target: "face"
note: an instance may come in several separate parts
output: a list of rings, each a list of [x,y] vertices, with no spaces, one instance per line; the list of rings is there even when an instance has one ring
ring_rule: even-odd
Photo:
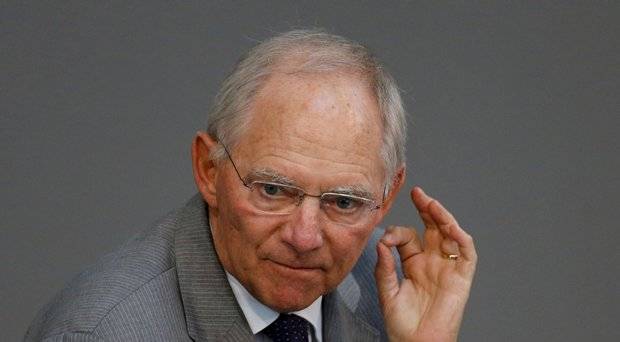
[[[251,107],[251,118],[247,131],[234,149],[230,151],[241,176],[268,174],[285,178],[309,194],[319,194],[342,188],[362,189],[381,205],[384,185],[384,169],[380,154],[382,130],[376,101],[370,89],[356,77],[343,75],[296,75],[274,74],[257,95]],[[322,209],[317,198],[307,196],[292,213],[284,215],[265,215],[248,201],[250,192],[239,179],[230,161],[226,160],[213,166],[208,178],[211,191],[203,194],[209,205],[210,221],[216,250],[224,268],[241,282],[248,291],[263,303],[277,311],[284,312],[299,310],[309,305],[320,296],[335,288],[349,272],[361,253],[372,231],[387,211],[386,207],[368,212],[367,218],[358,224],[344,225],[331,221]]]

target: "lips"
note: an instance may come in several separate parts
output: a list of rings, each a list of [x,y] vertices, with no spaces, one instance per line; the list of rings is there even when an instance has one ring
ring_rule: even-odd
[[[289,269],[301,271],[316,271],[321,269],[320,265],[310,264],[291,263],[285,262],[281,262],[273,260],[268,260],[281,267],[283,267]]]

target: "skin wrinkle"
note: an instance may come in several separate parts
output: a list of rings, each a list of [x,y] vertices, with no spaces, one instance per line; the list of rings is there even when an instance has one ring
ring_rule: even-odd
[[[270,103],[265,87],[259,91],[250,107],[250,112],[256,112],[257,107],[261,105],[267,105],[260,120],[266,120],[283,115],[304,115],[311,116],[314,122],[328,122],[341,128],[341,131],[350,134],[356,134],[350,137],[355,140],[367,140],[374,135],[377,139],[377,143],[381,144],[383,126],[381,121],[374,113],[378,108],[370,88],[364,83],[359,83],[355,86],[344,90],[337,82],[315,82],[316,78],[341,79],[346,75],[331,76],[307,75],[290,77],[274,86],[275,90],[285,90],[289,92],[304,92],[310,95],[300,104],[285,103],[284,106]],[[320,126],[311,124],[302,127],[278,126],[272,132],[277,141],[282,142],[292,139],[306,139],[308,143],[312,143],[319,149],[325,149],[333,152],[339,148],[338,144],[320,145],[324,134]],[[336,160],[344,160],[347,155],[354,153],[360,156],[366,156],[368,151],[360,147],[355,150],[343,150]],[[338,117],[334,117],[332,112],[325,107],[340,108]],[[349,98],[355,99],[358,104],[354,109]],[[250,121],[258,120],[256,115],[251,115]],[[331,102],[324,105],[325,98],[330,98]],[[367,125],[368,122],[376,122],[375,126]],[[335,101],[340,102],[340,106],[336,106]],[[349,78],[357,78],[349,74]],[[278,119],[276,123],[283,124]],[[339,120],[346,117],[348,120]],[[275,74],[272,78],[279,76]],[[343,101],[346,105],[342,106]]]
[[[325,158],[309,156],[305,155],[304,153],[292,151],[283,151],[287,153],[296,155],[300,157],[311,159],[317,161],[323,161],[327,163],[335,163],[340,164],[346,166],[350,166],[355,167],[360,169],[360,171],[366,171],[363,167],[357,164],[353,163],[348,163],[339,158]],[[283,157],[278,154],[273,153],[271,154],[267,154],[263,157],[267,157],[286,158],[291,162],[295,162],[294,158],[288,157]],[[282,150],[277,146],[273,146],[272,149],[277,152]],[[354,154],[361,158],[366,158],[366,154]],[[336,151],[332,148],[327,147],[322,150],[327,151]],[[343,158],[352,154],[347,153],[343,153]],[[363,164],[372,164],[368,158],[369,162]]]
[[[263,139],[274,141],[273,145],[277,146],[281,144],[291,144],[292,151],[285,151],[295,154],[297,146],[306,146],[312,143],[314,155],[309,155],[307,150],[303,150],[304,158],[314,158],[323,159],[329,162],[334,162],[343,163],[352,154],[366,160],[365,165],[359,165],[364,168],[370,165],[374,166],[373,160],[368,157],[368,150],[359,146],[352,150],[343,148],[338,141],[329,140],[325,141],[324,137],[325,133],[320,127],[314,127],[313,123],[319,121],[331,121],[332,125],[342,126],[341,120],[333,118],[326,118],[316,117],[306,125],[301,127],[297,127],[297,130],[279,126],[270,131],[270,136],[262,136]],[[357,141],[368,141],[370,134],[370,127],[364,127],[363,133],[350,137]],[[360,130],[364,125],[359,123],[355,125],[351,124],[344,124],[348,127],[342,127],[340,131],[344,131],[353,133]],[[277,114],[270,114],[260,120],[269,120],[273,117],[277,117]],[[375,129],[375,136],[380,136],[380,131]],[[358,116],[351,113],[342,117]],[[254,120],[258,120],[255,116]]]
[[[383,165],[378,165],[369,157],[367,147],[362,144],[346,149],[338,142],[334,143],[334,139],[325,139],[324,129],[316,122],[324,122],[334,126],[340,127],[340,132],[345,132],[352,134],[351,139],[358,141],[368,142],[373,135],[377,137],[375,145],[380,146],[381,124],[377,117],[368,118],[367,109],[362,108],[356,112],[349,110],[342,112],[336,116],[321,109],[325,106],[308,104],[306,101],[303,106],[291,106],[285,103],[284,107],[270,104],[264,93],[258,96],[252,107],[255,111],[262,102],[267,102],[265,109],[261,108],[264,114],[259,119],[256,115],[252,115],[252,124],[259,120],[271,120],[273,127],[268,136],[261,136],[263,140],[273,141],[274,151],[279,152],[278,146],[285,144],[290,144],[292,148],[283,152],[300,155],[307,159],[318,158],[328,162],[344,163],[352,154],[366,161],[357,166],[362,170],[371,167],[379,168],[383,172]],[[308,124],[294,128],[285,125],[281,120],[276,119],[281,116],[296,116],[304,115],[313,119],[307,120]],[[293,88],[308,93],[322,100],[329,95],[324,92],[317,94],[311,90],[300,89]],[[314,155],[308,155],[307,144],[312,144]],[[376,125],[367,125],[367,123],[375,121]],[[372,104],[364,103],[365,107],[369,105],[373,108]],[[249,140],[248,145],[255,143]],[[337,94],[340,88],[334,90]],[[313,113],[308,116],[307,111]],[[277,89],[282,89],[281,84]],[[345,116],[348,120],[342,120]],[[302,150],[298,153],[296,149]]]
[[[362,150],[358,149],[354,151],[340,151],[339,148],[340,147],[337,143],[331,143],[331,141],[329,145],[322,146],[321,144],[326,144],[319,139],[312,140],[308,138],[302,136],[298,136],[302,132],[297,132],[296,135],[291,134],[287,137],[291,140],[297,139],[302,141],[296,143],[299,144],[312,144],[317,147],[318,152],[323,152],[327,151],[336,152],[340,152],[338,156],[334,156],[334,158],[329,161],[344,163],[345,157],[351,154],[353,154],[368,161],[368,165],[372,165],[372,158],[369,158],[367,151]],[[360,139],[368,139],[369,133],[361,134],[351,137],[355,140],[360,141]],[[343,130],[344,133],[348,130]],[[349,129],[355,129],[354,127]]]

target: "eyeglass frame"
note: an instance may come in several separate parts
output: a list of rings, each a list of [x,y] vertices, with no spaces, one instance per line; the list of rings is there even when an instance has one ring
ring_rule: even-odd
[[[385,185],[384,187],[383,196],[381,204],[376,204],[376,201],[373,199],[357,196],[345,194],[330,192],[325,192],[318,195],[309,194],[303,189],[299,187],[295,186],[285,185],[294,188],[302,192],[296,205],[298,207],[300,206],[306,196],[310,197],[317,198],[321,201],[324,195],[331,194],[372,202],[376,205],[368,210],[373,211],[381,208],[385,201]],[[239,179],[243,185],[247,188],[252,191],[252,187],[248,185],[241,175],[226,145],[220,142]],[[284,186],[284,184],[275,183],[271,182],[263,182],[268,184]]]

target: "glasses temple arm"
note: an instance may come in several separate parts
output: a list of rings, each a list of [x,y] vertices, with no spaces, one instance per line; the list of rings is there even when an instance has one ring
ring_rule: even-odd
[[[241,176],[234,162],[228,149],[224,144],[220,142],[220,143],[223,147],[227,156],[231,163],[239,179],[243,184],[245,187],[249,188],[249,186]]]

